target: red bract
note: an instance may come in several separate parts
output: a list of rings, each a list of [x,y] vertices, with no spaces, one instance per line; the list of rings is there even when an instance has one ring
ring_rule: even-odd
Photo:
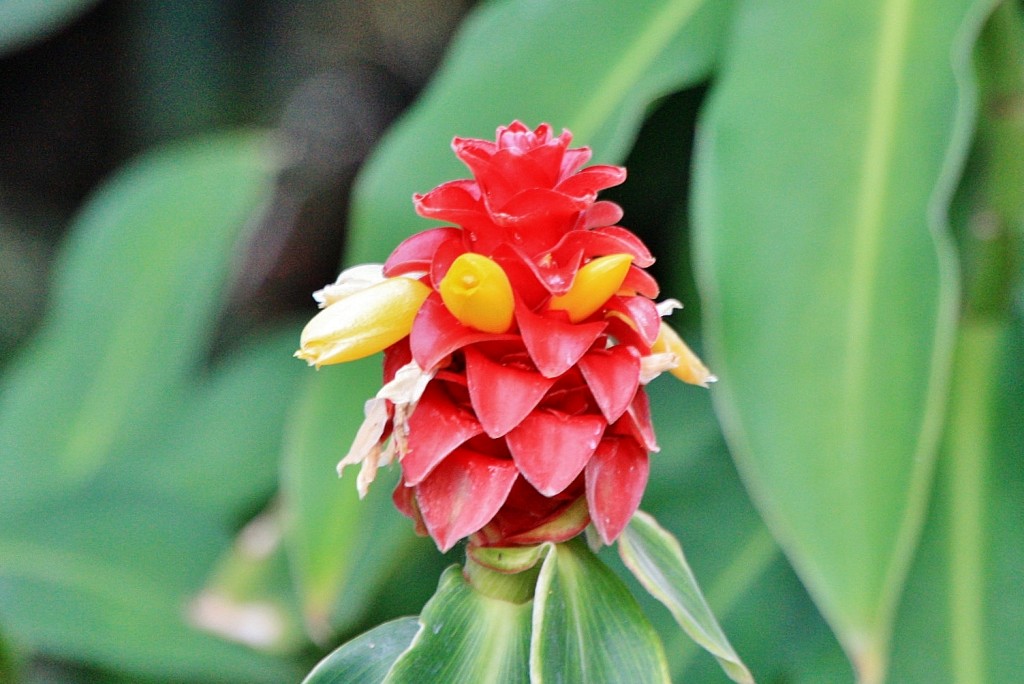
[[[622,183],[626,170],[612,166],[583,167],[590,157],[589,148],[570,149],[568,130],[555,137],[547,123],[533,130],[517,122],[498,129],[495,141],[455,138],[452,147],[474,178],[451,181],[413,199],[418,214],[453,224],[414,235],[395,248],[383,267],[383,277],[415,279],[430,288],[403,340],[385,350],[385,387],[367,406],[367,421],[343,465],[361,461],[371,472],[359,481],[363,488],[378,465],[399,458],[403,476],[394,496],[395,504],[445,551],[465,537],[482,547],[568,540],[591,522],[607,544],[620,534],[639,504],[648,476],[648,452],[657,450],[643,383],[679,362],[674,348],[652,349],[660,341],[661,317],[674,307],[654,305],[658,284],[643,270],[654,260],[639,238],[615,223],[623,216],[617,204],[597,200],[598,191]],[[712,380],[694,356],[686,350],[700,384]]]

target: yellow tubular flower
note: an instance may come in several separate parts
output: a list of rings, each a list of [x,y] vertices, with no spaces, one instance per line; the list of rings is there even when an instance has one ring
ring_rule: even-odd
[[[576,323],[585,319],[600,309],[608,299],[618,291],[625,279],[633,258],[626,254],[615,254],[594,259],[579,269],[568,292],[564,294],[553,297],[549,305],[549,309],[566,311],[571,322]]]
[[[514,298],[512,288],[507,276],[499,264],[485,256],[473,253],[466,253],[457,257],[440,283],[438,288],[446,308],[463,324],[485,332],[500,334],[508,331],[512,324],[514,309]]]
[[[350,361],[369,356],[390,346],[409,334],[416,314],[431,291],[429,287],[418,281],[402,277],[388,279],[347,296],[331,304],[309,321],[300,336],[300,349],[294,355],[317,367]]]
[[[660,327],[659,335],[651,350],[652,354],[659,353],[673,353],[678,360],[677,365],[669,371],[674,376],[687,383],[705,387],[718,380],[694,353],[675,331],[663,321]]]

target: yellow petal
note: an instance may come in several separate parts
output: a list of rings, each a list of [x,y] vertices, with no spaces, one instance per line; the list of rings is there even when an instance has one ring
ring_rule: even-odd
[[[485,256],[473,253],[466,253],[457,257],[440,283],[438,288],[446,308],[463,324],[485,332],[494,333],[504,333],[511,327],[514,313],[514,296],[507,276],[499,264]]]
[[[718,380],[707,368],[675,331],[663,321],[660,327],[659,335],[651,350],[652,354],[668,352],[674,354],[678,360],[677,365],[669,371],[674,376],[687,383],[705,387]]]
[[[398,276],[349,295],[325,308],[305,325],[300,338],[300,349],[295,356],[317,366],[346,362],[369,356],[390,346],[409,334],[416,314],[431,291],[429,287],[418,281]]]
[[[607,300],[619,290],[628,273],[633,257],[626,254],[615,254],[594,259],[579,269],[568,292],[564,294],[553,297],[549,305],[549,309],[566,311],[571,322],[576,323],[585,319],[600,309]]]

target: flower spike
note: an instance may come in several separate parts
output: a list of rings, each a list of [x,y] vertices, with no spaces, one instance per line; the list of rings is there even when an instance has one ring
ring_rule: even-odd
[[[570,148],[571,134],[543,124],[532,130],[519,121],[499,128],[494,141],[456,138],[452,148],[474,178],[449,181],[412,200],[419,215],[444,221],[447,226],[428,229],[401,242],[383,264],[348,269],[315,296],[323,310],[306,325],[297,356],[316,366],[352,360],[383,350],[383,388],[365,404],[365,420],[340,467],[362,464],[356,487],[362,497],[380,467],[397,462],[403,471],[392,500],[443,551],[468,537],[471,549],[567,541],[592,522],[604,543],[615,541],[637,509],[647,480],[649,454],[658,450],[645,385],[666,370],[691,383],[706,385],[715,378],[662,319],[681,304],[671,299],[655,305],[659,285],[646,270],[655,260],[639,238],[618,223],[624,214],[618,204],[596,199],[601,190],[625,181],[625,168],[601,165],[584,167],[591,155],[589,148]]]

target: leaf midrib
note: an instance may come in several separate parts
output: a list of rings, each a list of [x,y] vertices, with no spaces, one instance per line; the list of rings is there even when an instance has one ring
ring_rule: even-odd
[[[885,207],[892,171],[900,94],[902,87],[913,0],[893,0],[884,4],[877,52],[869,95],[868,122],[854,210],[852,255],[845,335],[842,393],[843,416],[840,466],[851,476],[843,479],[846,483],[847,510],[857,510],[869,498],[865,489],[868,479],[858,474],[862,471],[865,427],[868,423],[870,380],[870,346],[872,318],[877,295]],[[865,527],[852,519],[848,540],[863,539]],[[848,547],[852,554],[862,556],[857,544]]]
[[[650,67],[687,20],[702,5],[702,0],[669,0],[660,11],[651,14],[649,21],[615,65],[592,91],[589,104],[572,123],[571,128],[578,139],[585,140],[593,138],[602,124],[608,120],[615,108],[621,106],[623,93],[627,91],[638,81],[642,73]]]

